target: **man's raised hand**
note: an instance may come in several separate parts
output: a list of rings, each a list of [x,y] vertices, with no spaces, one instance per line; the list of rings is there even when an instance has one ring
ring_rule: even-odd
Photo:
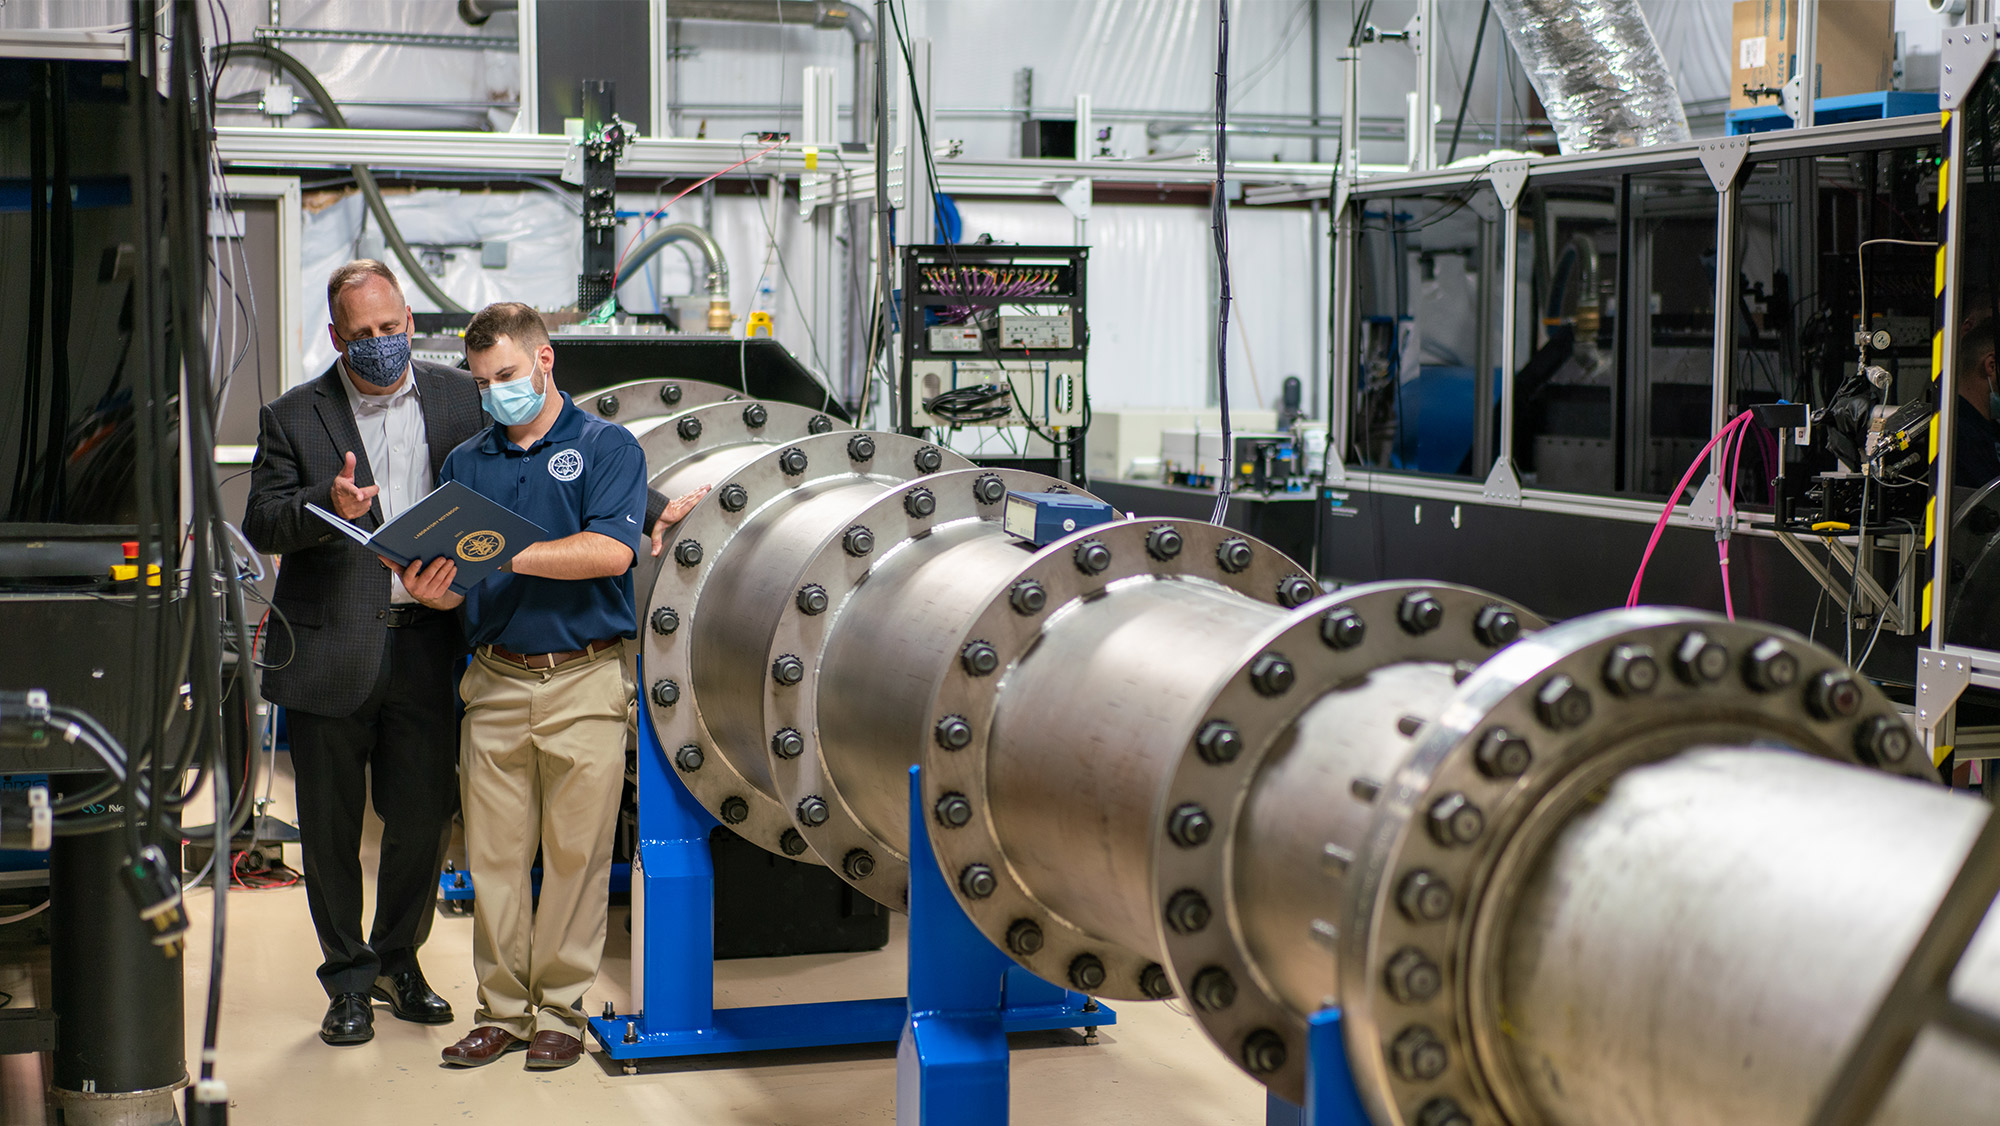
[[[353,452],[346,452],[344,464],[332,487],[331,498],[337,514],[350,521],[358,519],[370,511],[373,500],[380,488],[374,485],[360,487],[355,484],[356,457]]]

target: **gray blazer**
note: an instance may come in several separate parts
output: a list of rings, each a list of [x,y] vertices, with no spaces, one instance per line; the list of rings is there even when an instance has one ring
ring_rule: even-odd
[[[375,556],[304,509],[308,501],[332,509],[331,489],[349,451],[356,455],[355,483],[365,487],[375,482],[337,364],[321,376],[262,407],[258,450],[242,529],[258,551],[283,557],[273,601],[284,622],[267,626],[266,662],[281,665],[262,674],[262,696],[277,705],[336,718],[354,713],[371,693],[383,660],[391,586],[389,572]],[[412,363],[427,432],[432,472],[435,476],[449,451],[488,426],[474,381],[459,369],[417,360]],[[356,523],[369,529],[382,525],[380,501]]]

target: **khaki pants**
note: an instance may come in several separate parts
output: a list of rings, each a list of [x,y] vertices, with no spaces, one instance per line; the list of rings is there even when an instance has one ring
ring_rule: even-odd
[[[581,1036],[588,1023],[581,1003],[598,972],[607,929],[608,888],[615,824],[624,779],[627,718],[634,696],[623,643],[548,671],[526,669],[476,653],[459,686],[465,706],[461,776],[468,862],[476,884],[473,954],[480,1002],[476,1023],[501,1027],[522,1040],[549,1029]],[[543,872],[539,908],[534,903],[531,870],[539,843]]]

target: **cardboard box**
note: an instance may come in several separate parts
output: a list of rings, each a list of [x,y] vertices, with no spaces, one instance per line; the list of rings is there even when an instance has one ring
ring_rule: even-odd
[[[1893,80],[1895,0],[1822,0],[1818,7],[1815,99],[1888,90]],[[1754,99],[1745,93],[1746,88],[1782,88],[1796,68],[1795,43],[1796,0],[1738,0],[1733,6],[1733,47],[1730,107],[1736,109],[1782,104],[1770,94]]]

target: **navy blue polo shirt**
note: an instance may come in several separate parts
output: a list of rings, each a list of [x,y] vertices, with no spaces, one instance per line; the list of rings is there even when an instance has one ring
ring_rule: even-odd
[[[550,431],[526,450],[514,444],[498,423],[455,448],[445,459],[438,482],[457,481],[541,526],[557,540],[583,531],[600,533],[630,547],[635,561],[644,544],[647,479],[644,453],[629,430],[582,412],[563,392],[563,407]],[[630,567],[618,576],[584,580],[559,580],[500,571],[472,589],[465,602],[468,638],[475,645],[495,644],[521,654],[572,651],[598,640],[636,636],[636,615]]]

